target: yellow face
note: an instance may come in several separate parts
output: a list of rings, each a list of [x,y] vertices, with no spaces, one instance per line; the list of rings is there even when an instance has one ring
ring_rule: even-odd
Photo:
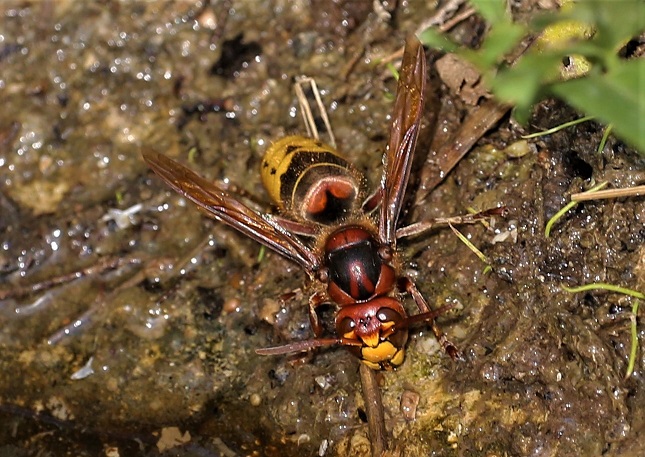
[[[276,141],[267,151],[261,165],[261,175],[263,183],[270,197],[282,212],[300,220],[311,221],[323,224],[333,223],[358,210],[364,196],[365,179],[351,164],[344,159],[331,147],[317,140],[300,136],[289,136]]]
[[[338,313],[336,326],[338,334],[348,341],[357,342],[346,346],[348,350],[361,359],[364,364],[375,370],[392,370],[403,363],[405,355],[405,345],[407,341],[408,331],[405,322],[405,312],[400,302],[391,297],[379,297],[368,302],[345,306]]]
[[[376,347],[365,346],[361,348],[361,361],[369,367],[375,370],[386,369],[392,369],[397,367],[403,363],[405,355],[405,348],[398,348],[388,340],[380,342]]]

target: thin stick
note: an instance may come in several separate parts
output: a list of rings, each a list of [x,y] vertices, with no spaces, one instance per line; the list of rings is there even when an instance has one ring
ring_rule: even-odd
[[[308,102],[302,86],[311,79],[305,76],[300,77],[296,78],[296,82],[294,88],[301,110],[301,112],[308,136],[319,140],[319,137],[310,104]]]
[[[111,269],[115,269],[128,264],[137,264],[141,263],[141,259],[134,257],[126,257],[122,258],[116,257],[107,257],[98,260],[96,263],[87,267],[38,282],[30,285],[22,286],[13,286],[6,288],[0,288],[0,300],[4,300],[8,298],[19,298],[33,293],[52,288],[56,286],[70,282],[85,276],[95,275]]]
[[[311,137],[319,140],[319,134],[316,125],[314,115],[306,95],[303,89],[303,85],[309,84],[311,91],[330,139],[330,145],[335,148],[335,139],[325,106],[322,101],[319,90],[314,78],[308,77],[304,75],[296,78],[294,88],[301,110],[307,133]]]
[[[600,191],[575,193],[571,195],[571,200],[576,202],[600,199],[621,198],[619,197],[638,196],[645,195],[645,185],[626,188],[610,189]]]
[[[384,411],[379,387],[377,381],[375,371],[366,366],[362,362],[359,369],[362,387],[362,391],[366,409],[366,413],[368,421],[368,429],[371,445],[372,457],[381,457],[387,448],[387,438],[385,424]]]
[[[476,10],[473,8],[469,8],[464,11],[438,27],[439,30],[444,33],[448,31],[464,20],[476,13]]]
[[[442,26],[452,18],[457,10],[465,3],[465,0],[449,0],[446,4],[441,7],[435,14],[420,23],[415,33],[418,35],[427,29],[434,26]]]

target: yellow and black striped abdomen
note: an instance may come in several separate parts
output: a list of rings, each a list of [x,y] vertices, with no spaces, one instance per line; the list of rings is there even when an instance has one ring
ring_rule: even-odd
[[[326,224],[330,224],[336,222],[357,209],[364,196],[365,179],[354,167],[329,146],[317,140],[298,136],[288,136],[276,142],[268,149],[262,162],[261,174],[263,183],[274,203],[284,212],[300,219]]]

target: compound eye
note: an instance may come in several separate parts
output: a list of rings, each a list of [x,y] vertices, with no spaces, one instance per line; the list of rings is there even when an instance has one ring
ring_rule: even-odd
[[[380,246],[378,250],[378,254],[382,261],[388,262],[393,259],[392,258],[392,250],[390,247],[386,246]]]
[[[348,317],[345,317],[338,323],[337,328],[337,332],[341,335],[345,336],[350,333],[353,332],[356,326],[356,322],[352,319]]]
[[[329,270],[326,268],[321,268],[317,273],[317,279],[324,284],[327,284],[329,281]]]
[[[402,316],[396,311],[393,309],[384,307],[379,309],[376,315],[378,319],[381,323],[385,323],[390,322],[397,323],[402,320]]]

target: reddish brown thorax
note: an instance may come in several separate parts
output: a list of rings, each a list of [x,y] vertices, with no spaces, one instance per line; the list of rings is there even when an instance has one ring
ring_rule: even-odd
[[[384,261],[379,254],[380,244],[372,233],[360,225],[350,225],[342,227],[329,235],[324,246],[324,263],[329,272],[328,293],[331,299],[341,306],[369,300],[377,296],[387,294],[393,289],[396,275],[393,267]]]

